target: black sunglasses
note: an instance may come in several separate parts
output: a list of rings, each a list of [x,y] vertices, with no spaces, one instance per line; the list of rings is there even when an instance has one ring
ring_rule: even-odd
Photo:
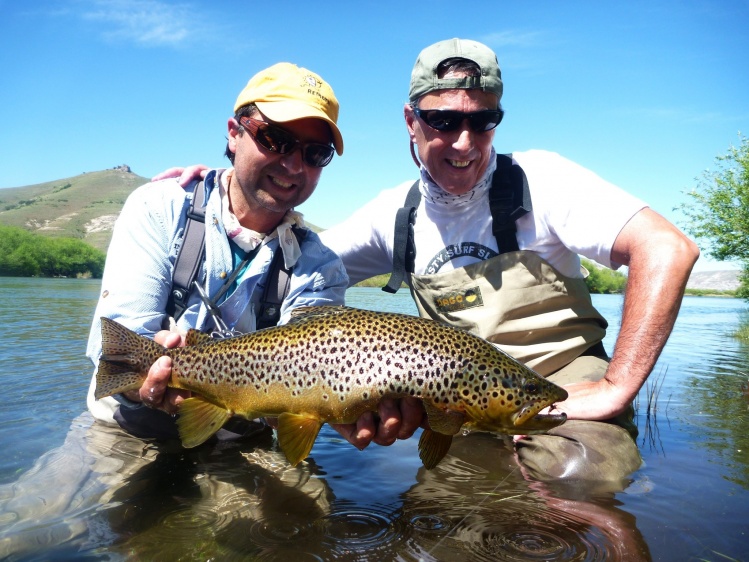
[[[468,113],[450,110],[428,109],[421,109],[417,107],[413,107],[414,113],[430,127],[436,130],[448,132],[457,130],[467,118],[471,130],[476,133],[480,133],[489,131],[497,127],[502,120],[503,116],[503,110],[485,110]]]
[[[311,142],[303,143],[292,134],[281,127],[248,117],[244,117],[240,119],[240,124],[247,129],[255,141],[262,147],[271,152],[279,154],[289,154],[298,148],[302,149],[302,156],[305,163],[314,167],[326,167],[331,161],[334,154],[334,147],[328,144]]]

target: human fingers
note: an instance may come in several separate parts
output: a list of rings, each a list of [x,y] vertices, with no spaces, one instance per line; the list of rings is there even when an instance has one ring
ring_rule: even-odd
[[[178,180],[178,183],[184,188],[188,186],[191,182],[205,178],[209,169],[207,166],[200,164],[185,167]]]
[[[359,417],[356,423],[348,424],[331,424],[331,427],[339,433],[348,442],[361,450],[367,447],[372,441],[376,432],[376,427],[373,412],[366,412]]]
[[[386,399],[381,401],[378,407],[378,411],[379,421],[373,441],[379,445],[386,446],[392,445],[398,437],[402,422],[401,411],[397,402],[392,399]]]
[[[162,356],[152,365],[138,393],[140,399],[146,407],[157,408],[161,408],[167,388],[168,381],[171,375],[172,361],[170,357],[166,356]]]
[[[176,414],[182,401],[190,395],[189,391],[174,389],[167,386],[171,376],[172,362],[171,358],[162,355],[151,367],[147,377],[139,391],[139,396],[144,405],[151,408],[160,409],[170,414]]]
[[[179,333],[166,330],[161,330],[154,335],[154,341],[167,348],[172,348],[184,346],[184,339]]]
[[[172,167],[159,173],[150,179],[154,182],[166,179],[178,177],[182,174],[185,168],[181,167]]]
[[[399,439],[409,439],[418,428],[426,426],[427,422],[424,408],[421,400],[410,397],[401,399],[399,404],[401,415],[401,422],[397,437]]]

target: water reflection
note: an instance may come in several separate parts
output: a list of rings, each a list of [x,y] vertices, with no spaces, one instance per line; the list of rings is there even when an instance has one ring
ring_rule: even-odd
[[[649,550],[632,515],[620,509],[612,493],[589,494],[577,489],[577,497],[570,496],[570,489],[525,479],[509,448],[496,444],[497,438],[489,435],[474,434],[455,440],[449,456],[432,471],[419,470],[418,483],[404,495],[403,513],[411,520],[425,519],[437,528],[420,532],[421,546],[436,560],[460,559],[513,561],[526,560],[632,560],[642,561],[651,559]]]
[[[292,470],[268,436],[249,443],[209,444],[189,452],[163,444],[158,446],[120,434],[94,433],[84,415],[68,428],[81,410],[91,368],[83,356],[83,347],[99,284],[72,280],[0,280],[3,316],[1,360],[6,384],[0,387],[0,432],[4,451],[0,465],[0,515],[0,559],[95,559],[346,560],[635,560],[738,559],[746,553],[749,477],[749,398],[746,394],[749,347],[729,337],[743,304],[730,299],[685,299],[675,330],[650,382],[660,389],[649,419],[646,394],[640,394],[637,441],[646,463],[623,494],[590,485],[572,486],[537,482],[520,472],[512,449],[500,438],[482,433],[456,438],[448,456],[432,472],[422,469],[414,440],[358,452],[325,428],[308,461]],[[353,290],[352,305],[407,313],[412,303],[406,293],[383,299],[378,290]],[[594,297],[595,304],[612,321],[605,345],[611,351],[621,297]]]

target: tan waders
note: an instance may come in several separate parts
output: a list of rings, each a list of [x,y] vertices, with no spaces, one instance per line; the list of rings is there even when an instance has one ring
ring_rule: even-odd
[[[411,290],[421,315],[463,328],[483,337],[557,384],[563,385],[580,381],[600,380],[606,371],[608,360],[601,344],[607,324],[593,306],[583,279],[574,279],[563,276],[534,252],[517,251],[501,254],[493,258],[451,271],[429,275],[411,275]],[[636,429],[629,414],[608,422],[571,420],[545,434],[529,436],[516,442],[517,456],[525,472],[538,480],[566,479],[617,483],[624,482],[642,463],[635,441]]]

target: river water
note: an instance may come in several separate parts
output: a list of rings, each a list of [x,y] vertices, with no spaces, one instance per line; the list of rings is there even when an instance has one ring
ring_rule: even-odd
[[[324,426],[309,459],[292,469],[270,439],[185,450],[171,444],[155,445],[99,429],[85,412],[85,395],[92,369],[85,356],[85,343],[100,284],[94,280],[0,278],[0,537],[0,559],[21,560],[661,560],[749,560],[749,346],[732,336],[748,306],[739,299],[685,297],[673,335],[637,403],[638,444],[645,463],[625,490],[547,485],[522,478],[509,448],[496,436],[478,433],[456,438],[448,456],[431,472],[420,466],[415,439],[357,451]],[[353,288],[348,292],[348,304],[360,308],[416,313],[406,290],[392,297],[376,289]],[[605,345],[612,351],[622,297],[596,295],[593,303],[611,322]]]

